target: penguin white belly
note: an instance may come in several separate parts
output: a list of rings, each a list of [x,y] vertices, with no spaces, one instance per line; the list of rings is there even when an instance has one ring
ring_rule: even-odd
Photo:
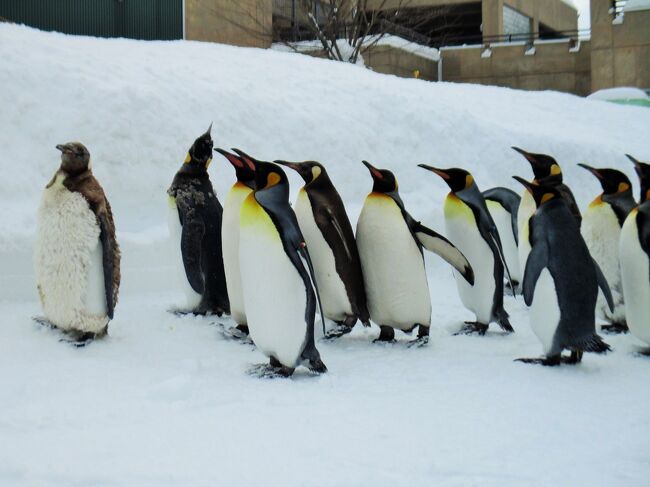
[[[505,259],[512,279],[520,283],[522,282],[522,273],[519,264],[518,248],[513,234],[512,221],[510,213],[496,201],[486,200],[487,207],[496,225],[502,244]]]
[[[285,252],[279,233],[270,217],[259,205],[252,194],[245,201],[241,211],[240,244],[239,252],[242,287],[250,335],[257,347],[268,356],[273,356],[286,366],[295,367],[300,364],[307,336],[307,325],[305,321],[306,301],[306,292],[305,285],[298,272]]]
[[[648,256],[640,245],[636,219],[638,210],[634,209],[628,216],[622,229],[620,243],[620,259],[627,323],[631,333],[650,346],[650,264]]]
[[[241,205],[248,195],[252,193],[252,189],[238,181],[230,190],[223,209],[222,232],[222,249],[227,289],[230,302],[231,316],[238,324],[247,324],[242,288],[239,261],[240,217]]]
[[[552,350],[553,341],[561,316],[554,280],[549,270],[546,268],[541,272],[535,287],[532,304],[530,310],[530,323],[533,331],[540,341],[542,345],[544,353],[547,354]]]
[[[336,321],[341,321],[352,314],[352,308],[344,284],[336,270],[336,264],[334,254],[317,225],[314,218],[310,200],[305,190],[300,189],[295,205],[295,213],[309,251],[312,262],[325,316],[329,319]]]
[[[492,251],[479,232],[475,217],[470,207],[454,195],[450,193],[445,202],[444,211],[447,236],[464,255],[470,263],[474,272],[474,286],[470,285],[459,273],[454,270],[454,275],[461,300],[465,307],[475,313],[477,321],[483,324],[489,324],[492,320],[492,310],[496,285],[494,275],[494,259]]]
[[[614,313],[611,312],[601,291],[598,292],[597,311],[599,317],[614,323],[625,322],[625,308],[619,260],[619,245],[621,230],[618,219],[611,206],[597,198],[589,207],[583,215],[581,230],[582,235],[588,247],[590,253],[601,269],[609,285],[615,306]]]
[[[196,308],[199,304],[201,300],[201,295],[195,292],[188,281],[184,266],[181,247],[182,227],[176,204],[175,198],[169,197],[168,225],[170,234],[171,249],[171,253],[179,284],[186,298],[185,306],[190,310]]]
[[[371,193],[366,199],[357,224],[357,242],[366,288],[369,311],[372,319],[376,324],[389,326],[404,330],[410,330],[415,324],[430,325],[431,313],[431,302],[423,257],[406,224],[400,209],[392,198],[383,194]]]
[[[517,216],[518,236],[518,244],[519,266],[522,277],[525,272],[525,268],[528,256],[531,250],[529,239],[529,220],[531,216],[533,216],[536,210],[536,205],[532,196],[528,190],[525,190],[522,195]]]
[[[106,312],[105,290],[103,278],[102,248],[99,240],[100,230],[95,217],[87,202],[80,193],[68,191],[62,184],[61,176],[58,176],[53,185],[45,190],[39,211],[37,235],[35,244],[34,261],[38,291],[46,318],[53,324],[64,330],[77,330],[87,332],[101,332],[109,322]]]

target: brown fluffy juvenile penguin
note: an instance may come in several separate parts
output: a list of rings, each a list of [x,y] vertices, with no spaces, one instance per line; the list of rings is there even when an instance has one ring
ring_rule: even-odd
[[[71,335],[76,344],[83,345],[92,339],[106,334],[109,321],[113,318],[120,282],[120,251],[115,235],[115,227],[110,205],[101,186],[92,174],[89,151],[79,141],[55,146],[61,151],[61,165],[45,188],[38,214],[37,232],[34,257],[35,272],[38,292],[47,323]]]

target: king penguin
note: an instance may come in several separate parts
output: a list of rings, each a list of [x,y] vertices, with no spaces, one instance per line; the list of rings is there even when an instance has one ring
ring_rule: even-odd
[[[399,194],[397,180],[390,170],[376,168],[367,162],[363,161],[372,176],[373,184],[372,192],[366,198],[358,221],[356,235],[367,295],[371,319],[381,327],[378,341],[393,341],[395,328],[408,332],[418,326],[418,337],[413,343],[419,346],[428,343],[431,315],[431,303],[422,248],[436,253],[446,261],[471,285],[474,281],[474,273],[468,260],[450,241],[418,222],[407,212]]]
[[[595,332],[595,311],[599,286],[605,296],[611,311],[613,307],[612,297],[607,282],[598,265],[591,256],[575,219],[557,187],[537,183],[530,183],[515,176],[517,180],[530,191],[537,208],[528,223],[531,249],[524,272],[523,294],[526,305],[530,306],[530,321],[532,329],[542,344],[545,357],[540,359],[516,359],[521,362],[548,365],[558,365],[563,362],[575,364],[581,361],[583,352],[605,353],[611,349]],[[561,354],[564,349],[571,350],[571,356],[563,358]]]
[[[328,338],[339,337],[351,331],[358,319],[366,326],[370,326],[370,321],[359,254],[351,225],[341,198],[323,165],[314,161],[295,163],[283,161],[274,161],[296,171],[303,179],[305,184],[299,191],[294,207],[298,222],[311,256],[325,317],[337,323],[337,327],[326,334]]]
[[[482,193],[489,211],[496,225],[501,241],[505,259],[512,281],[512,285],[516,289],[512,289],[513,294],[515,294],[522,278],[522,273],[519,266],[518,247],[518,238],[517,215],[521,199],[519,195],[510,189],[503,187],[497,187],[484,191]]]
[[[242,290],[239,263],[240,213],[243,202],[255,189],[255,167],[252,161],[222,149],[214,149],[224,156],[234,167],[236,175],[236,181],[230,190],[225,202],[223,210],[222,233],[223,259],[231,316],[237,324],[237,329],[245,334],[249,333]]]
[[[115,228],[110,205],[101,186],[92,174],[89,151],[79,141],[55,146],[61,151],[61,165],[44,190],[38,214],[34,259],[37,289],[45,316],[45,321],[71,335],[77,345],[83,345],[92,339],[106,335],[109,321],[113,319],[120,282],[120,251],[115,235]]]
[[[650,164],[641,162],[629,155],[627,156],[634,163],[636,171],[639,176],[641,189],[640,204],[629,213],[622,228],[619,249],[619,253],[627,322],[630,332],[647,345],[650,345]],[[650,356],[650,348],[642,353]]]
[[[629,213],[636,205],[632,192],[632,186],[627,176],[618,170],[605,168],[597,169],[584,164],[577,164],[593,174],[600,182],[603,192],[593,200],[583,215],[581,230],[582,235],[592,256],[601,269],[610,287],[614,303],[614,311],[610,312],[606,302],[601,294],[598,299],[597,313],[601,319],[606,320],[609,324],[601,326],[603,330],[616,333],[627,332],[624,298],[622,286],[618,249],[622,227]]]
[[[179,271],[181,281],[187,297],[188,312],[196,314],[215,314],[219,316],[230,311],[222,253],[221,229],[222,221],[222,207],[213,188],[208,175],[208,166],[212,160],[213,144],[210,125],[209,130],[194,141],[180,169],[176,174],[168,191],[170,205],[169,222],[172,239],[181,253],[182,261]]]
[[[318,294],[308,249],[289,201],[289,187],[286,175],[280,167],[271,163],[248,158],[255,163],[255,191],[247,196],[242,206],[240,217],[240,247],[239,252],[242,287],[250,335],[256,346],[270,358],[270,365],[276,373],[289,377],[298,365],[306,365],[312,372],[323,373],[327,370],[315,345],[314,325]]]
[[[471,174],[460,168],[440,169],[422,164],[418,166],[435,173],[447,183],[451,190],[445,201],[444,211],[447,234],[467,257],[474,271],[475,281],[472,285],[456,275],[457,288],[464,306],[476,314],[476,322],[466,322],[459,334],[477,333],[484,336],[490,323],[494,321],[505,331],[510,333],[514,331],[508,319],[508,315],[503,306],[504,272],[508,271],[503,253],[501,242],[497,228],[488,210],[484,199]]]
[[[581,215],[577,204],[570,188],[563,183],[563,177],[561,169],[559,165],[554,158],[548,155],[531,153],[517,147],[511,147],[516,151],[520,153],[530,164],[534,174],[533,184],[538,184],[542,183],[556,188],[561,196],[566,202],[572,214],[580,227],[581,221]],[[524,189],[521,200],[517,216],[518,232],[518,243],[519,265],[520,270],[525,270],[526,260],[530,251],[527,222],[536,210],[536,205],[529,191]]]

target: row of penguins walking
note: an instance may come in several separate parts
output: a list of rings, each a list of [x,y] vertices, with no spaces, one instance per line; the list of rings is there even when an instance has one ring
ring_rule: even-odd
[[[168,190],[171,235],[182,262],[180,280],[187,296],[187,308],[179,313],[230,315],[236,324],[231,334],[250,339],[270,360],[262,375],[290,376],[299,365],[321,374],[328,370],[316,346],[315,326],[321,326],[327,340],[348,334],[358,321],[369,327],[371,320],[381,328],[377,341],[394,342],[395,329],[418,334],[409,346],[427,345],[432,311],[423,251],[434,252],[451,266],[462,304],[476,316],[474,321],[465,323],[458,333],[484,335],[492,322],[507,334],[514,331],[503,303],[506,289],[523,294],[533,331],[543,346],[543,357],[516,360],[547,365],[581,362],[583,352],[605,353],[611,349],[596,332],[596,314],[607,323],[602,330],[631,333],[650,346],[650,166],[628,155],[640,179],[641,198],[635,201],[630,180],[618,170],[579,165],[598,179],[603,191],[581,215],[570,188],[564,184],[560,167],[553,157],[513,148],[529,162],[535,177],[530,181],[513,176],[524,187],[522,196],[502,186],[481,192],[471,173],[461,168],[443,169],[423,164],[418,166],[443,180],[450,190],[444,202],[445,237],[416,220],[405,208],[394,173],[363,161],[372,178],[372,190],[365,199],[354,233],[343,203],[324,166],[318,162],[261,161],[240,150],[214,149],[210,128],[194,142]],[[34,259],[37,288],[44,315],[34,320],[63,331],[67,340],[80,347],[106,334],[116,306],[120,281],[120,255],[111,208],[102,187],[92,174],[89,151],[79,141],[60,145],[61,164],[44,191],[39,211]],[[234,167],[236,179],[222,209],[207,172],[215,150]],[[289,200],[289,181],[283,167],[296,171],[304,181],[293,208]],[[325,319],[336,324],[326,332]]]

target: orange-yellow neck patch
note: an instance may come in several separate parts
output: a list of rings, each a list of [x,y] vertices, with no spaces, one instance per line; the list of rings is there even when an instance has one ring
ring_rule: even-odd
[[[465,220],[469,223],[475,224],[475,217],[470,207],[452,192],[447,195],[444,205],[444,216],[448,219],[460,218]]]
[[[619,183],[618,190],[618,192],[624,192],[630,189],[630,185],[626,183],[622,182],[623,183]]]
[[[546,193],[542,196],[541,200],[541,204],[545,203],[550,200],[554,198],[556,196],[552,193]]]
[[[558,164],[553,164],[550,169],[550,173],[552,176],[556,176],[561,174],[561,169]]]
[[[603,204],[602,195],[602,194],[598,196],[590,203],[589,207],[591,208],[599,206]]]

